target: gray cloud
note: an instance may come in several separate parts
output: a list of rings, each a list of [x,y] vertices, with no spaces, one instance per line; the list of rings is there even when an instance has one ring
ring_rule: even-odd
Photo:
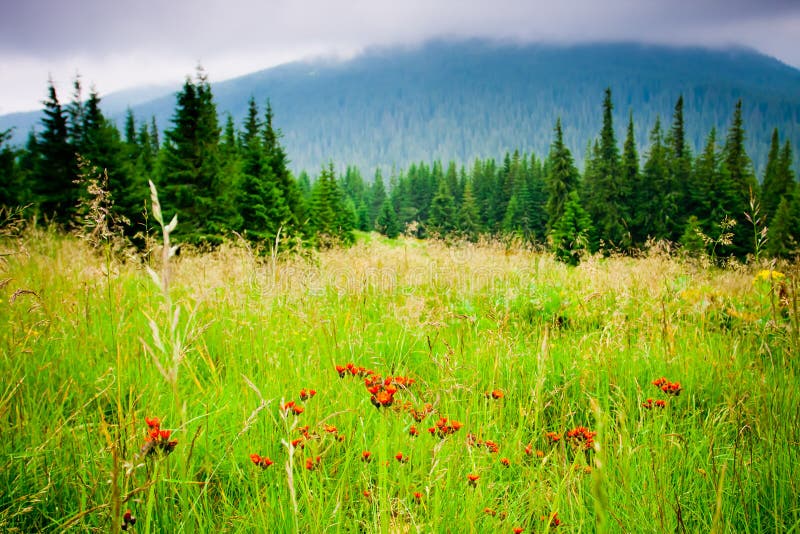
[[[48,70],[63,78],[79,70],[98,83],[101,93],[137,83],[179,78],[201,60],[215,79],[247,72],[304,55],[328,52],[352,53],[366,46],[417,42],[437,36],[473,36],[536,41],[641,40],[658,43],[716,45],[739,44],[755,48],[800,67],[800,3],[795,0],[589,0],[536,1],[516,0],[354,0],[350,1],[230,0],[226,3],[210,0],[146,0],[132,1],[86,0],[67,2],[60,0],[0,0],[0,76],[15,80],[15,88],[0,88],[0,106],[4,105],[41,68],[36,87],[24,89],[29,95],[32,89],[42,93]]]

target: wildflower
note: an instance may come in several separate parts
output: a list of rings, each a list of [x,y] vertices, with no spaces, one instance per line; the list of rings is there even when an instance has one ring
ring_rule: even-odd
[[[414,492],[413,497],[414,495],[414,498],[417,502],[421,502],[422,498],[422,494],[419,492]]]
[[[770,270],[760,270],[754,278],[753,282],[754,284],[760,281],[781,281],[785,278],[784,274],[778,271]]]
[[[594,442],[593,440],[597,433],[590,431],[585,426],[578,426],[573,429],[568,431],[566,435],[568,440],[575,446],[582,447],[586,450],[588,450],[592,448]]]
[[[583,470],[584,474],[591,474],[592,470],[592,467],[587,465],[588,466],[585,466]]]
[[[367,463],[371,462],[372,457],[372,453],[369,451],[364,451],[361,458],[363,462]]]
[[[157,418],[145,418],[145,421],[149,428],[145,442],[140,451],[140,455],[150,455],[160,453],[166,455],[172,452],[178,444],[178,440],[170,440],[171,430],[164,430],[160,429],[160,420]]]
[[[419,434],[419,432],[416,427],[412,425],[409,430],[409,435],[413,437],[417,437]]]
[[[124,512],[123,518],[123,522],[121,526],[121,530],[127,531],[129,526],[132,527],[136,522],[136,518],[132,514],[131,510],[129,509]]]
[[[548,439],[550,443],[554,444],[561,440],[561,436],[559,433],[553,432],[547,432],[546,434],[546,438]]]
[[[332,434],[336,434],[338,431],[337,427],[333,425],[325,425],[323,430],[327,433]]]
[[[365,489],[366,490],[363,490],[362,494],[365,498],[369,499],[371,497],[371,493],[370,491]]]
[[[500,462],[503,466],[508,467],[510,466],[510,460],[507,458],[505,457],[500,459]]]
[[[299,395],[301,400],[304,401],[309,399],[315,396],[316,394],[316,390],[312,389],[306,390],[304,387],[302,390],[301,388]]]
[[[322,457],[318,456],[314,458],[307,458],[305,464],[305,468],[310,471],[316,470],[317,465],[318,467],[321,462],[321,458]]]
[[[514,527],[513,529],[513,533],[516,534],[520,534],[525,530],[521,527]]]
[[[653,405],[653,399],[649,398],[644,402],[643,401],[642,406],[646,409],[652,409]]]
[[[485,397],[487,398],[491,398],[495,400],[498,400],[504,397],[504,393],[502,390],[498,389],[493,389],[495,390],[485,392]]]
[[[408,461],[408,457],[403,455],[403,453],[402,452],[398,452],[395,456],[395,458],[398,462],[402,463],[406,463]]]
[[[537,450],[536,453],[537,458],[543,458],[544,456],[544,451],[540,450]]]
[[[470,486],[475,487],[477,484],[478,479],[480,478],[478,474],[473,474],[471,473],[467,475],[468,482]]]
[[[384,390],[372,395],[370,400],[375,407],[378,408],[391,406],[393,402],[393,393],[390,393]]]
[[[524,449],[524,453],[528,456],[532,454],[533,450],[532,448],[532,444],[529,443]]]
[[[294,448],[298,448],[304,449],[305,445],[305,438],[301,436],[301,437],[295,439],[290,442],[293,449]]]
[[[656,400],[655,402],[655,406],[659,408],[665,408],[666,404],[666,401],[664,400]]]
[[[344,378],[345,375],[347,370],[345,366],[335,365],[335,368],[340,378]]]
[[[256,453],[250,455],[250,459],[255,465],[265,469],[272,465],[273,465],[273,461],[267,457],[262,457]]]
[[[488,507],[484,508],[484,513],[491,516],[495,516],[496,515],[496,511]]]

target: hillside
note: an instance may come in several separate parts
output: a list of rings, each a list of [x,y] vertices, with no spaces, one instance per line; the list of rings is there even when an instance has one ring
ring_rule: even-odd
[[[348,61],[318,60],[292,63],[214,84],[213,88],[220,113],[231,113],[238,123],[252,94],[260,102],[271,99],[294,168],[316,172],[323,163],[333,159],[338,165],[355,164],[363,169],[405,167],[412,161],[439,159],[468,162],[477,157],[496,157],[513,148],[542,155],[548,150],[556,117],[562,117],[566,142],[581,162],[587,144],[600,130],[602,92],[606,86],[613,89],[618,137],[633,110],[640,146],[646,146],[647,135],[657,115],[668,120],[677,97],[684,95],[688,138],[697,148],[713,126],[725,132],[736,100],[743,99],[749,152],[759,170],[764,166],[771,130],[775,126],[797,146],[800,142],[800,72],[769,57],[744,49],[717,50],[622,44],[560,46],[499,44],[482,41],[435,42],[414,48],[375,49]],[[132,107],[138,120],[155,115],[160,127],[167,127],[176,102],[170,94]],[[17,126],[21,142],[36,114],[18,114],[0,118],[0,129]],[[116,104],[115,115],[120,125],[122,114]]]

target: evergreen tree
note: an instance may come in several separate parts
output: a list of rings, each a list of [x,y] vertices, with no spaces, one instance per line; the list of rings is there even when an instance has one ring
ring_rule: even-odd
[[[752,164],[744,148],[745,136],[742,115],[742,103],[740,99],[736,105],[731,125],[728,132],[723,152],[723,162],[729,177],[734,193],[732,203],[729,207],[728,215],[736,221],[737,225],[733,229],[734,236],[732,250],[735,255],[742,257],[753,251],[752,232],[752,226],[745,217],[752,196],[758,196],[758,186],[752,170]]]
[[[788,258],[797,256],[800,252],[800,196],[795,185],[792,192],[783,196],[774,215],[770,220],[766,250],[768,254],[774,257]]]
[[[585,177],[587,183],[585,204],[597,232],[597,236],[604,244],[604,248],[611,249],[627,246],[629,240],[624,221],[628,215],[622,211],[624,194],[621,188],[621,174],[620,157],[613,125],[613,107],[610,89],[606,89],[603,105],[603,120],[597,153],[592,164],[593,172]]]
[[[59,102],[53,82],[50,80],[48,88],[48,97],[44,104],[44,115],[42,119],[42,130],[34,146],[38,154],[34,159],[36,165],[32,173],[32,192],[34,201],[38,204],[40,212],[47,217],[51,217],[58,223],[64,224],[71,220],[75,213],[79,198],[79,188],[75,182],[78,174],[74,148],[69,141],[67,118]]]
[[[261,133],[262,125],[258,117],[258,111],[255,101],[252,97],[248,105],[248,111],[241,140],[242,164],[242,174],[237,201],[240,219],[239,229],[249,240],[264,242],[271,246],[284,225],[291,219],[291,213],[285,203],[271,167],[267,162],[267,154],[264,149]]]
[[[770,221],[775,213],[781,200],[792,187],[794,181],[791,171],[791,145],[787,142],[783,151],[781,149],[777,127],[773,133],[762,185],[761,203],[761,210],[766,220]],[[784,152],[788,150],[788,158]]]
[[[563,133],[560,119],[558,119],[555,128],[555,138],[551,147],[548,159],[546,184],[547,188],[547,198],[546,209],[548,216],[548,232],[551,232],[563,215],[566,203],[571,193],[577,190],[579,181],[579,174],[569,150],[563,142]]]
[[[640,184],[639,163],[639,157],[636,144],[632,111],[629,116],[629,120],[626,137],[623,147],[621,178],[621,190],[623,194],[621,201],[628,216],[625,222],[626,228],[626,232],[631,235],[629,244],[635,246],[640,246],[642,243],[635,241],[636,234],[635,223],[641,216],[639,212],[641,207],[637,204],[637,196],[636,191]]]
[[[370,187],[369,202],[369,213],[370,229],[375,226],[375,222],[382,209],[383,203],[387,199],[387,195],[381,171],[378,167],[376,170],[373,182]]]
[[[351,244],[355,239],[353,232],[355,223],[352,203],[348,206],[337,182],[332,162],[328,167],[323,167],[322,172],[312,188],[310,218],[310,224],[316,233],[318,244],[323,247],[331,246],[337,243]]]
[[[683,113],[683,96],[680,96],[675,106],[673,116],[673,123],[665,142],[667,150],[668,168],[661,209],[666,223],[667,239],[676,241],[681,237],[688,214],[692,212],[692,206],[686,204],[688,191],[691,179],[693,157],[689,146],[686,141],[685,127]]]
[[[691,256],[696,257],[704,253],[706,249],[706,243],[704,239],[700,234],[702,230],[699,220],[696,215],[691,215],[687,221],[687,223],[680,241],[684,251]]]
[[[593,228],[589,214],[582,206],[577,191],[572,190],[564,206],[564,213],[558,220],[553,228],[550,236],[552,248],[557,259],[570,265],[578,265],[581,252],[590,250],[589,245],[592,239]]]
[[[389,198],[385,198],[381,206],[381,209],[376,219],[375,228],[378,232],[392,239],[396,238],[400,232],[400,225],[393,206]]]
[[[284,149],[280,143],[281,132],[274,127],[273,122],[274,114],[269,100],[266,107],[265,119],[263,126],[263,142],[268,164],[271,168],[275,178],[275,182],[292,217],[287,222],[288,230],[295,233],[302,230],[300,222],[306,220],[306,209],[296,182],[289,169],[289,159]]]
[[[468,241],[476,242],[481,231],[479,210],[473,193],[472,180],[466,182],[464,189],[462,200],[458,213],[458,226],[460,232]]]
[[[661,209],[665,202],[666,192],[666,185],[668,178],[668,170],[667,150],[663,141],[660,119],[658,117],[650,135],[650,144],[647,159],[644,166],[641,184],[637,192],[640,218],[636,222],[635,242],[642,244],[649,238],[660,239],[666,239],[670,237],[667,221]]]
[[[167,131],[162,157],[160,186],[164,196],[163,204],[167,212],[173,210],[178,213],[181,223],[176,231],[184,241],[199,244],[217,244],[223,231],[232,218],[225,205],[221,205],[226,184],[222,181],[219,149],[220,135],[217,114],[210,86],[203,71],[199,69],[195,81],[187,78],[177,97],[177,107],[172,119],[173,127]],[[165,214],[165,220],[172,216]]]
[[[444,237],[456,230],[456,209],[455,202],[446,180],[442,179],[439,182],[436,195],[432,199],[429,213],[428,226],[428,233],[435,236]]]
[[[20,174],[16,166],[17,151],[11,148],[7,143],[11,136],[11,130],[0,131],[0,207],[14,207],[23,205],[26,200],[26,195],[23,189],[23,185]]]

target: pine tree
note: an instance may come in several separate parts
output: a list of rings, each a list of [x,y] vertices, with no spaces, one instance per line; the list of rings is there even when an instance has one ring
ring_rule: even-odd
[[[728,215],[738,223],[733,230],[734,235],[733,240],[732,250],[735,255],[743,257],[748,253],[753,251],[752,232],[752,227],[747,221],[744,215],[748,209],[751,195],[758,197],[758,185],[752,170],[752,164],[745,150],[745,134],[742,117],[742,103],[740,99],[736,105],[731,125],[728,132],[723,152],[723,162],[730,180],[734,193],[731,204],[728,208]]]
[[[667,150],[664,144],[660,118],[656,117],[656,122],[650,134],[650,145],[647,158],[643,170],[641,184],[637,192],[640,219],[636,220],[636,232],[634,236],[635,242],[642,244],[649,238],[660,239],[669,239],[668,225],[661,209],[665,202],[666,190],[666,185],[668,178],[668,169]]]
[[[285,150],[280,143],[281,132],[273,126],[274,113],[269,100],[267,103],[263,128],[263,143],[268,165],[271,167],[275,182],[292,217],[287,221],[287,231],[295,233],[302,231],[300,223],[306,219],[306,208],[296,182],[289,169],[289,160]]]
[[[258,111],[255,101],[252,97],[248,105],[248,112],[240,142],[242,155],[242,175],[237,198],[240,220],[239,230],[251,241],[264,242],[271,247],[282,228],[291,218],[291,213],[284,201],[271,167],[267,162],[267,154],[264,149],[261,133],[262,125],[258,117]]]
[[[431,202],[428,221],[428,234],[440,237],[445,237],[456,230],[456,209],[455,202],[446,180],[440,179],[436,193]]]
[[[632,111],[629,116],[629,120],[626,137],[623,148],[621,179],[621,184],[620,188],[622,192],[621,200],[625,212],[628,216],[625,222],[626,226],[626,231],[631,237],[628,244],[634,246],[640,246],[643,244],[634,240],[637,233],[631,222],[636,221],[641,218],[636,191],[640,184],[639,157],[636,144]]]
[[[800,196],[797,186],[793,186],[792,191],[783,196],[774,215],[770,220],[768,231],[768,239],[766,245],[766,251],[771,257],[791,258],[800,254]]]
[[[375,222],[382,209],[383,204],[387,197],[385,186],[380,168],[377,168],[375,174],[374,179],[369,192],[369,198],[370,202],[369,207],[369,212],[370,230],[375,226]]]
[[[787,141],[782,151],[779,140],[777,127],[773,132],[764,176],[762,184],[761,202],[761,210],[767,221],[771,220],[775,213],[781,200],[792,188],[794,181],[791,169],[791,145]]]
[[[164,193],[163,203],[166,210],[178,212],[181,222],[176,231],[184,241],[197,244],[217,244],[232,215],[227,211],[228,206],[220,205],[226,184],[222,182],[219,151],[220,133],[216,109],[209,84],[203,71],[199,69],[195,81],[187,78],[177,97],[177,107],[172,119],[173,127],[167,131],[161,164],[160,190]],[[165,218],[170,218],[171,214],[165,213]]]
[[[21,179],[20,173],[16,166],[17,151],[11,148],[7,143],[11,136],[11,130],[0,131],[0,206],[11,207],[22,206],[26,200],[26,196]]]
[[[376,219],[375,228],[378,232],[392,239],[396,238],[400,232],[400,225],[393,206],[389,198],[385,198],[382,204],[381,209]]]
[[[558,220],[553,228],[550,236],[552,248],[557,259],[570,265],[578,265],[581,252],[590,250],[589,245],[592,239],[593,228],[589,214],[582,206],[577,191],[572,191],[567,199],[562,217]]]
[[[64,224],[70,221],[75,213],[79,198],[79,189],[75,183],[78,174],[74,148],[69,141],[67,118],[59,102],[53,82],[50,80],[48,88],[48,98],[44,103],[45,107],[42,122],[42,130],[35,143],[35,148],[38,154],[34,159],[35,167],[32,173],[32,192],[34,201],[38,204],[40,212],[47,217],[52,217],[57,223]]]
[[[587,182],[585,204],[597,232],[597,236],[606,249],[625,247],[629,241],[624,222],[628,215],[623,212],[623,194],[620,187],[621,177],[620,157],[613,126],[613,106],[610,89],[606,89],[603,105],[603,120],[597,152],[593,157],[592,166],[593,172],[586,174],[585,178]]]
[[[693,157],[689,146],[686,141],[685,127],[683,113],[684,101],[681,95],[675,105],[673,116],[673,123],[665,141],[667,150],[668,172],[662,199],[662,212],[666,221],[667,240],[676,241],[682,236],[687,216],[692,210],[692,206],[687,204],[687,196],[691,178]]]
[[[310,224],[316,234],[318,244],[323,247],[327,247],[340,243],[351,244],[355,239],[353,232],[355,223],[352,203],[348,206],[336,179],[332,162],[327,167],[323,167],[321,174],[315,183],[312,189],[310,217]]]
[[[458,223],[459,231],[468,241],[476,242],[481,231],[479,210],[473,193],[472,181],[468,180],[465,185],[461,204],[458,213]]]
[[[546,210],[548,215],[548,232],[551,232],[563,215],[566,203],[572,191],[578,190],[579,174],[573,160],[572,154],[563,142],[563,133],[560,119],[558,119],[555,126],[555,138],[551,147],[548,159],[546,184],[547,192]]]

